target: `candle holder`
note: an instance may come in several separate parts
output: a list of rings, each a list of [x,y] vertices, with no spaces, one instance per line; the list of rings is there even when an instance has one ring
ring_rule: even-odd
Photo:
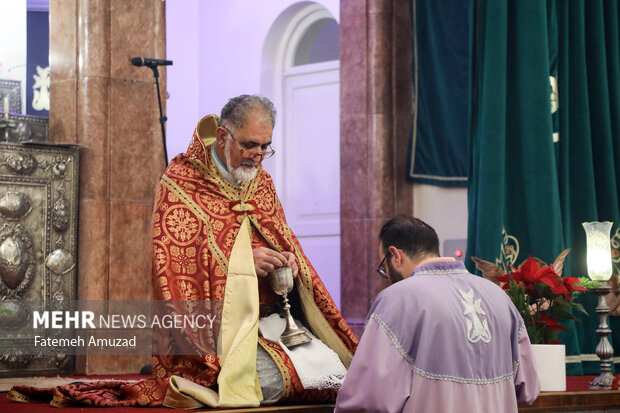
[[[611,287],[607,285],[603,285],[599,287],[589,288],[589,291],[598,296],[598,304],[595,310],[601,320],[596,333],[601,337],[596,349],[596,353],[600,360],[600,375],[590,382],[590,389],[611,389],[614,377],[611,371],[611,364],[614,353],[613,348],[607,337],[612,332],[607,323],[607,317],[609,313],[609,308],[606,301],[605,296],[610,293]]]
[[[3,100],[3,117],[0,121],[0,130],[3,130],[4,141],[9,141],[10,136],[12,131],[17,130],[17,122],[10,120],[9,116],[10,110],[9,101],[9,97],[5,96]]]
[[[611,289],[606,283],[612,275],[610,233],[613,223],[606,221],[604,222],[586,222],[582,224],[586,233],[587,247],[587,264],[588,274],[591,279],[601,282],[601,286],[589,288],[589,291],[598,296],[598,305],[595,310],[601,320],[596,333],[601,337],[596,349],[596,353],[600,360],[600,375],[590,383],[590,389],[612,389],[613,376],[611,372],[611,364],[614,352],[607,336],[612,332],[607,323],[609,311],[605,296],[610,293]]]
[[[18,128],[19,124],[15,121],[8,118],[8,113],[6,113],[6,116],[0,120],[0,141],[10,142],[12,140],[12,136]]]

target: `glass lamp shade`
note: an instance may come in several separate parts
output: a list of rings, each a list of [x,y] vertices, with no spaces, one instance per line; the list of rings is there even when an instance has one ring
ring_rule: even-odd
[[[582,224],[586,233],[587,243],[587,264],[588,276],[593,280],[606,281],[612,276],[612,265],[610,239],[610,233],[613,223],[606,221],[604,222],[586,222]]]

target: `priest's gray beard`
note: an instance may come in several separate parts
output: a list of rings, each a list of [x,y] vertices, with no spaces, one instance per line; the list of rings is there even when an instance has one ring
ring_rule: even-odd
[[[251,159],[245,159],[239,167],[233,169],[231,166],[231,158],[230,154],[231,140],[227,138],[225,148],[225,155],[226,165],[233,179],[240,181],[244,183],[250,182],[255,176],[258,170],[259,163],[254,161]]]

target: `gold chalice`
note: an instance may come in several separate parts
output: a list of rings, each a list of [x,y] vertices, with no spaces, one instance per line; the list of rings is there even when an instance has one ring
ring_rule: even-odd
[[[271,287],[275,293],[282,296],[284,301],[284,308],[286,315],[286,327],[280,337],[284,345],[289,348],[301,344],[309,342],[312,338],[302,329],[297,326],[292,317],[290,311],[290,305],[288,299],[287,294],[292,291],[294,284],[291,267],[282,267],[269,273],[268,275]]]

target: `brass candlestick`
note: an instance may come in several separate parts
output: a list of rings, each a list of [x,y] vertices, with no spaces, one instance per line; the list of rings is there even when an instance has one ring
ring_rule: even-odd
[[[292,273],[292,269],[289,267],[283,267],[269,273],[269,280],[272,288],[275,293],[282,296],[284,301],[284,308],[286,315],[286,328],[280,337],[284,345],[289,348],[298,345],[311,341],[311,337],[304,330],[299,328],[294,321],[291,315],[287,294],[292,291],[294,284]]]

